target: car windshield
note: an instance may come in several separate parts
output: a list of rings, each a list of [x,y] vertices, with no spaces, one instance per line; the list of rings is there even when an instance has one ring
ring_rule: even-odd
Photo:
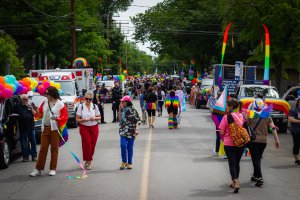
[[[61,86],[62,93],[61,96],[74,96],[75,94],[75,84],[73,82],[69,81],[61,81],[63,82],[59,82]]]
[[[32,102],[33,102],[35,106],[39,107],[46,98],[44,96],[38,95],[33,95],[32,98]]]
[[[266,98],[280,98],[278,93],[276,89],[274,88],[270,88],[254,87],[243,87],[242,89],[241,87],[240,98],[247,97],[254,97],[259,93],[263,94]]]

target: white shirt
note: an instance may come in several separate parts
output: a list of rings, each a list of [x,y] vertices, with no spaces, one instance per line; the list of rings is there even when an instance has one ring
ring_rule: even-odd
[[[98,117],[100,114],[98,107],[98,106],[91,103],[90,109],[89,111],[85,103],[81,104],[79,104],[76,115],[81,116],[82,119],[91,118],[93,117],[94,119],[97,115]],[[96,121],[86,121],[88,122],[83,122],[80,124],[87,126],[93,126],[98,124],[98,122]]]

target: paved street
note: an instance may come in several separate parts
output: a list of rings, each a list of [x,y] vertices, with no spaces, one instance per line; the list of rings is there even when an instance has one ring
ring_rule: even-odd
[[[280,135],[281,145],[280,151],[274,148],[272,135],[262,161],[265,184],[263,188],[256,188],[249,180],[252,174],[252,164],[250,159],[243,157],[241,164],[241,174],[240,179],[241,185],[240,194],[232,194],[229,187],[230,179],[227,160],[220,157],[211,156],[215,137],[213,126],[208,110],[197,110],[191,107],[184,115],[179,130],[167,130],[167,113],[165,112],[163,117],[157,118],[153,132],[146,126],[140,127],[140,136],[136,139],[134,154],[134,170],[119,171],[120,162],[121,164],[118,129],[117,124],[111,124],[112,114],[109,104],[106,104],[105,113],[108,124],[101,125],[99,138],[92,168],[88,173],[88,179],[66,179],[66,175],[69,171],[74,175],[80,175],[81,171],[65,147],[60,150],[57,174],[54,178],[48,176],[48,168],[41,177],[31,178],[29,174],[35,166],[33,162],[23,163],[19,159],[12,163],[8,169],[0,171],[0,199],[31,200],[63,200],[94,200],[98,199],[117,200],[135,200],[144,199],[158,200],[211,199],[263,199],[267,200],[288,199],[299,199],[300,167],[293,164],[292,150],[292,138],[289,134]],[[69,129],[70,147],[82,159],[80,136],[77,129]],[[49,167],[49,161],[45,166]]]

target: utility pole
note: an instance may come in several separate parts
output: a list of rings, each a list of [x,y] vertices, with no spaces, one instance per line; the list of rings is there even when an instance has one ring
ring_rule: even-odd
[[[75,8],[76,0],[71,0],[71,41],[72,57],[72,62],[71,62],[73,66],[73,63],[76,58],[76,26],[75,19],[76,21],[75,12]]]
[[[107,52],[109,49],[110,44],[109,37],[109,30],[110,24],[109,26],[110,21],[109,23],[109,18],[110,16],[108,12],[107,15],[107,19],[106,28],[106,32],[107,46]],[[109,64],[110,60],[108,55],[107,58],[107,63],[109,66],[110,62]]]

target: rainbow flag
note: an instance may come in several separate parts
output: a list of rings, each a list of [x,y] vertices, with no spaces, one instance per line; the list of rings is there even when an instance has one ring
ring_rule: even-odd
[[[270,82],[269,81],[269,77],[270,79],[269,75],[270,67],[270,38],[268,29],[265,24],[262,24],[263,27],[265,31],[265,55],[264,72],[264,81]]]
[[[146,102],[145,106],[147,110],[156,110],[157,108],[156,103],[150,102]]]

